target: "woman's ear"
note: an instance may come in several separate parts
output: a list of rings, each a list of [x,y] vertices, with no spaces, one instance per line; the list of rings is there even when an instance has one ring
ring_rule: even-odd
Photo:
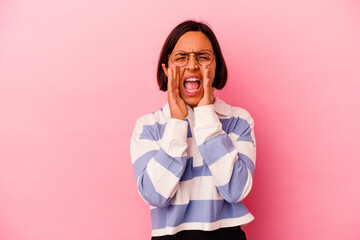
[[[161,64],[161,65],[166,76],[168,77],[167,69],[164,63]]]

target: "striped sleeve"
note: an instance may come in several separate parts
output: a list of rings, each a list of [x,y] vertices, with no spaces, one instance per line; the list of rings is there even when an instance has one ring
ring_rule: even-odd
[[[256,147],[253,129],[254,123],[250,115],[244,109],[244,118],[238,117],[230,117],[227,122],[230,127],[228,132],[224,132],[222,124],[214,110],[214,105],[208,105],[194,108],[195,118],[194,135],[204,161],[208,166],[213,177],[214,182],[217,188],[226,201],[232,203],[239,202],[247,196],[252,186],[255,163]]]
[[[157,207],[165,207],[169,205],[178,187],[180,178],[184,172],[187,158],[186,154],[187,142],[187,134],[188,122],[175,119],[170,119],[167,123],[161,124],[156,123],[149,125],[144,124],[140,118],[137,122],[132,135],[130,147],[131,158],[139,192],[142,197],[149,205]]]

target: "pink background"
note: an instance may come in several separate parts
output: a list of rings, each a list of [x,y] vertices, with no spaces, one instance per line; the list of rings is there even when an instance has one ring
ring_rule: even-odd
[[[229,73],[228,85],[216,94],[229,103],[247,109],[254,117],[258,151],[253,190],[244,201],[256,219],[244,228],[249,239],[360,239],[360,189],[359,185],[360,155],[360,2],[353,0],[313,0],[291,1],[286,0],[224,1],[123,1],[113,0],[95,1],[1,0],[0,5],[0,240],[41,240],[150,239],[151,224],[148,207],[138,194],[129,152],[129,142],[136,118],[164,106],[167,94],[159,91],[156,82],[156,64],[162,44],[169,33],[177,24],[190,18],[207,21],[215,31],[227,62]]]

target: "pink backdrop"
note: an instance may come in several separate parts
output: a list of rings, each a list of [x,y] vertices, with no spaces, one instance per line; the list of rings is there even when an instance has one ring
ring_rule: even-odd
[[[197,1],[95,1],[1,0],[0,5],[0,240],[42,240],[149,239],[151,231],[149,209],[138,194],[129,152],[129,141],[136,119],[146,113],[157,110],[165,104],[166,94],[156,90],[156,64],[161,47],[168,33],[179,23],[190,18],[207,21],[216,32],[228,65],[229,75],[228,86],[216,94],[229,103],[247,109],[255,120],[258,153],[253,190],[244,202],[256,219],[245,228],[249,240],[272,239],[360,239],[360,189],[358,185],[360,165],[360,96],[360,3],[354,0],[312,0],[294,1],[282,0],[228,1],[222,2],[205,0]]]

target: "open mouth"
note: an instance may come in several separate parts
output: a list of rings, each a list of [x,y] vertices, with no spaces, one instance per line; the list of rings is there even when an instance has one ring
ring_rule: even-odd
[[[186,79],[184,82],[184,89],[186,94],[190,96],[195,96],[200,91],[201,83],[200,79],[195,77],[193,77]]]

